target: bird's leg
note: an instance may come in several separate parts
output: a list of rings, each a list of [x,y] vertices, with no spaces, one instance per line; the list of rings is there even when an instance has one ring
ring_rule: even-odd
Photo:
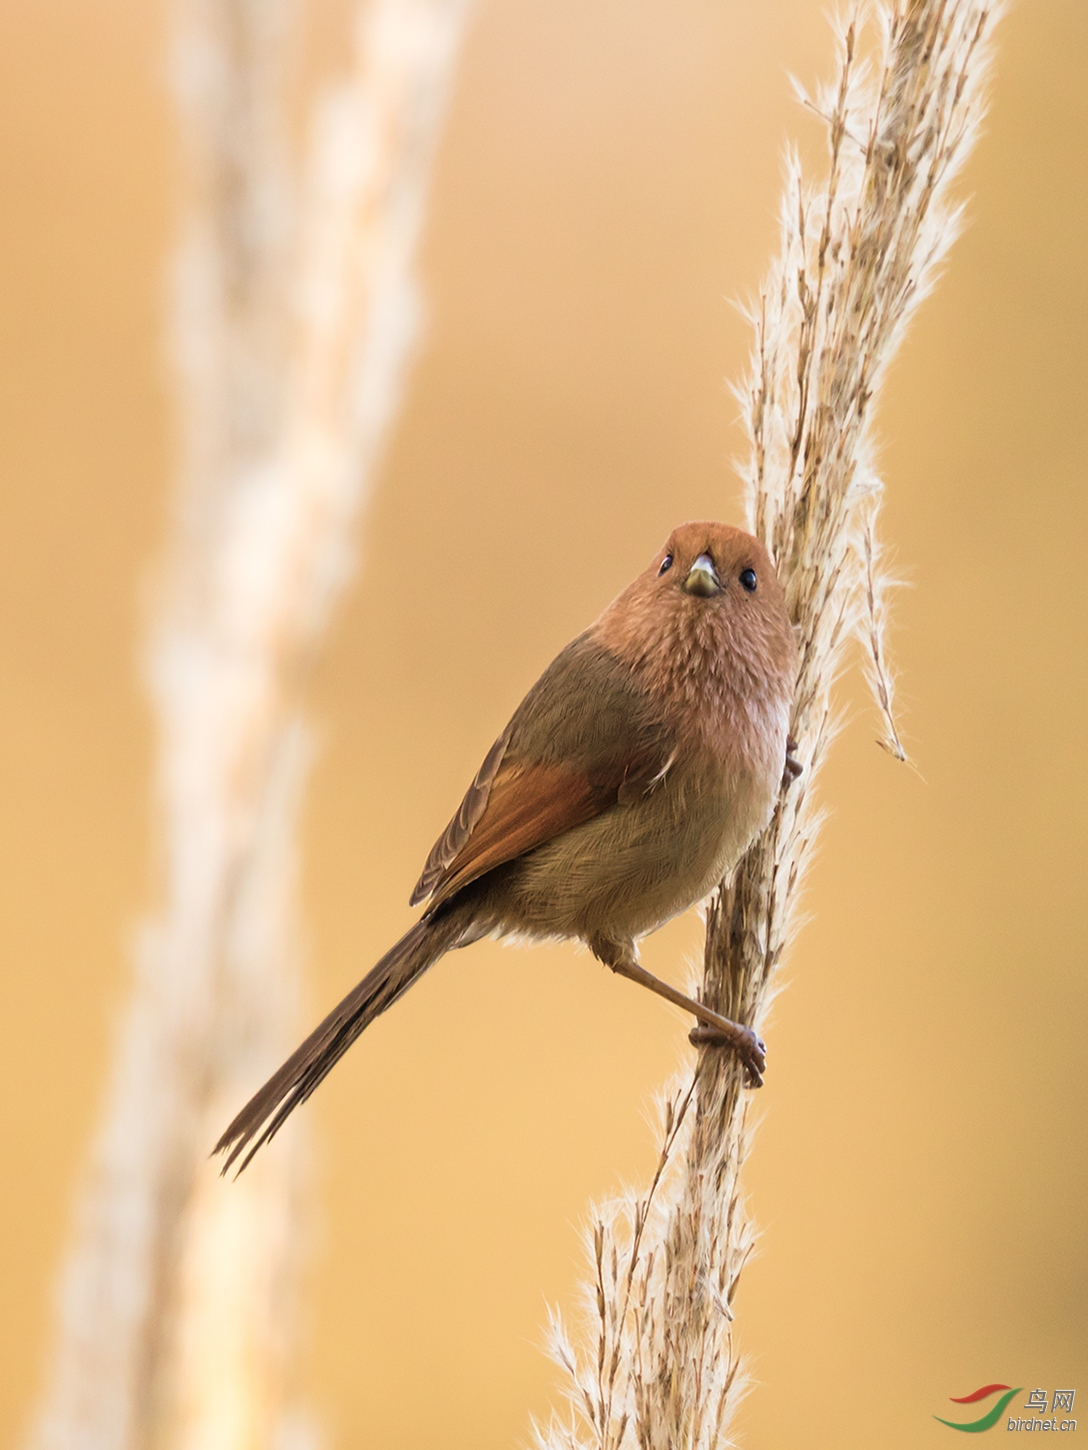
[[[688,1035],[694,1046],[729,1046],[736,1052],[746,1070],[749,1086],[758,1087],[762,1085],[766,1062],[766,1046],[750,1027],[739,1025],[685,994],[646,970],[638,961],[632,944],[597,938],[588,943],[594,955],[615,972],[643,986],[694,1015],[701,1024]]]

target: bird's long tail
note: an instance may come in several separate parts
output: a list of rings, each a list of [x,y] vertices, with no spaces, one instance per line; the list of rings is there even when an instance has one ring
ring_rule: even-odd
[[[468,923],[463,912],[455,908],[435,917],[425,917],[406,933],[308,1037],[235,1117],[217,1144],[214,1154],[227,1153],[223,1173],[244,1153],[239,1172],[247,1166],[257,1151],[276,1134],[293,1110],[304,1102],[368,1025],[395,1002],[445,952],[465,942]]]

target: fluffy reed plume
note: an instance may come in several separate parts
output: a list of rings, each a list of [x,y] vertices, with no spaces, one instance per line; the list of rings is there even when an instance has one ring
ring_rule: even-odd
[[[881,490],[873,464],[872,415],[876,394],[910,317],[929,288],[958,229],[959,210],[947,195],[949,182],[969,152],[982,114],[994,4],[978,0],[879,0],[868,13],[876,32],[871,55],[860,57],[860,16],[840,26],[838,79],[813,104],[827,125],[830,164],[822,187],[808,184],[795,157],[789,160],[779,256],[753,314],[755,344],[750,376],[741,392],[752,447],[746,469],[750,523],[776,560],[798,631],[801,661],[791,726],[805,774],[782,798],[771,824],[709,905],[702,992],[709,1005],[737,1020],[761,1026],[779,963],[795,929],[797,899],[816,828],[812,788],[832,732],[832,688],[852,639],[859,639],[871,655],[870,674],[893,754],[901,758],[883,639],[882,587],[874,528]],[[734,1295],[753,1242],[738,1180],[746,1153],[746,1095],[734,1060],[705,1051],[692,1077],[667,1101],[660,1165],[647,1193],[597,1211],[590,1230],[593,1276],[584,1341],[577,1350],[554,1320],[550,1347],[570,1380],[571,1420],[537,1433],[547,1450],[707,1450],[729,1444],[729,1426],[742,1386],[732,1333]]]
[[[159,733],[158,805],[161,904],[139,940],[136,976],[62,1286],[57,1350],[30,1444],[37,1450],[252,1450],[293,1442],[283,1391],[297,1298],[298,1200],[306,1184],[298,1152],[269,1156],[242,1185],[221,1184],[206,1157],[223,1123],[276,1064],[295,1038],[294,835],[308,755],[299,686],[350,563],[352,529],[395,407],[415,325],[414,259],[429,166],[467,9],[465,0],[374,0],[361,8],[352,74],[320,103],[300,207],[293,200],[286,135],[286,61],[293,39],[287,0],[177,0],[174,61],[187,177],[173,316],[182,456],[173,531],[147,652]]]

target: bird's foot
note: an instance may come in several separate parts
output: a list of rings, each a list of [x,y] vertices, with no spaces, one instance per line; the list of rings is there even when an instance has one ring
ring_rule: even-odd
[[[799,749],[799,744],[792,736],[787,741],[787,747],[781,786],[784,791],[803,773],[803,766],[800,761],[796,759],[795,752]]]
[[[745,1070],[747,1087],[756,1088],[763,1086],[763,1074],[766,1069],[766,1045],[751,1027],[730,1024],[728,1029],[701,1023],[689,1031],[689,1041],[697,1047],[714,1046],[732,1049],[737,1055]]]
[[[718,1046],[730,1048],[736,1052],[745,1070],[747,1086],[761,1087],[766,1064],[766,1047],[751,1028],[737,1024],[657,978],[638,963],[632,942],[618,943],[605,938],[595,938],[588,943],[596,956],[618,974],[636,982],[696,1016],[698,1024],[689,1034],[689,1040],[696,1046]]]

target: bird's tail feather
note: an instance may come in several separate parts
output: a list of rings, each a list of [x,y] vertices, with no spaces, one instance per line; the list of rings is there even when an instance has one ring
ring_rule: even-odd
[[[364,1029],[393,1003],[447,951],[463,942],[466,924],[461,913],[455,910],[419,921],[388,952],[294,1052],[236,1116],[215,1147],[215,1154],[228,1153],[222,1171],[226,1172],[244,1152],[239,1173],[247,1166],[257,1151],[276,1134],[293,1110],[306,1100]]]

